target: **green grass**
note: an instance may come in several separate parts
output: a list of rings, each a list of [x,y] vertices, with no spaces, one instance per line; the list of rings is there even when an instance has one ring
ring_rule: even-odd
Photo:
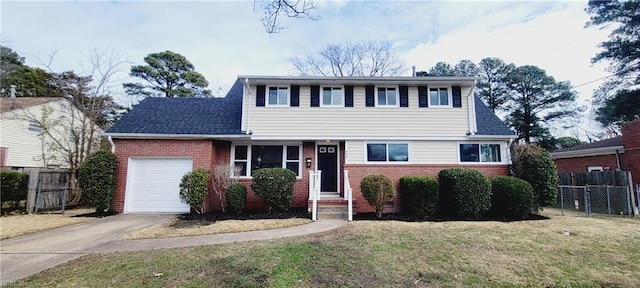
[[[13,284],[17,286],[42,287],[293,287],[640,287],[640,219],[612,218],[555,217],[550,220],[514,222],[428,222],[420,223],[359,221],[350,223],[334,231],[303,237],[260,242],[86,256]],[[569,236],[562,235],[562,231],[570,231]]]

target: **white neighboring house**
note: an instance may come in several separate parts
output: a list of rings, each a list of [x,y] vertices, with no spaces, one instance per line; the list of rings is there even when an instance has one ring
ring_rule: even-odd
[[[26,168],[69,168],[69,155],[75,152],[82,140],[86,140],[87,136],[82,136],[82,131],[89,131],[81,128],[89,123],[93,125],[87,117],[68,100],[64,98],[36,97],[0,98],[0,167],[18,170]],[[103,132],[99,127],[95,132],[91,151],[98,150]],[[45,127],[50,129],[47,134]]]

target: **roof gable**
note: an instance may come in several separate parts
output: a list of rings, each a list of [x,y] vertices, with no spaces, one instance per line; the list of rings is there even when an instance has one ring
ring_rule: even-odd
[[[62,100],[66,100],[65,98],[57,97],[26,97],[8,98],[4,97],[6,98],[1,98],[0,103],[0,113],[18,110],[51,102],[56,101]]]

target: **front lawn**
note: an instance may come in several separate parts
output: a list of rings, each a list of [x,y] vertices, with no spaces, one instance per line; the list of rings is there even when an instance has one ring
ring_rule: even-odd
[[[91,217],[84,217],[84,215],[95,211],[95,209],[76,209],[68,210],[63,214],[59,211],[50,211],[40,212],[36,214],[28,214],[5,216],[0,217],[0,239],[5,239],[41,231],[85,222],[95,218]]]
[[[620,218],[589,218],[553,216],[550,220],[503,222],[488,221],[472,222],[436,222],[358,221],[349,223],[336,230],[310,236],[269,241],[175,249],[94,255],[86,256],[13,284],[37,287],[278,287],[522,287],[640,287],[640,219]]]

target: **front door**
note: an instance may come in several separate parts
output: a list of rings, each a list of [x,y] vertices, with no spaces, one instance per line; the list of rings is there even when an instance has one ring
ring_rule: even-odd
[[[317,150],[318,170],[322,170],[321,179],[321,192],[338,192],[338,153],[338,149],[337,145],[317,145]]]

